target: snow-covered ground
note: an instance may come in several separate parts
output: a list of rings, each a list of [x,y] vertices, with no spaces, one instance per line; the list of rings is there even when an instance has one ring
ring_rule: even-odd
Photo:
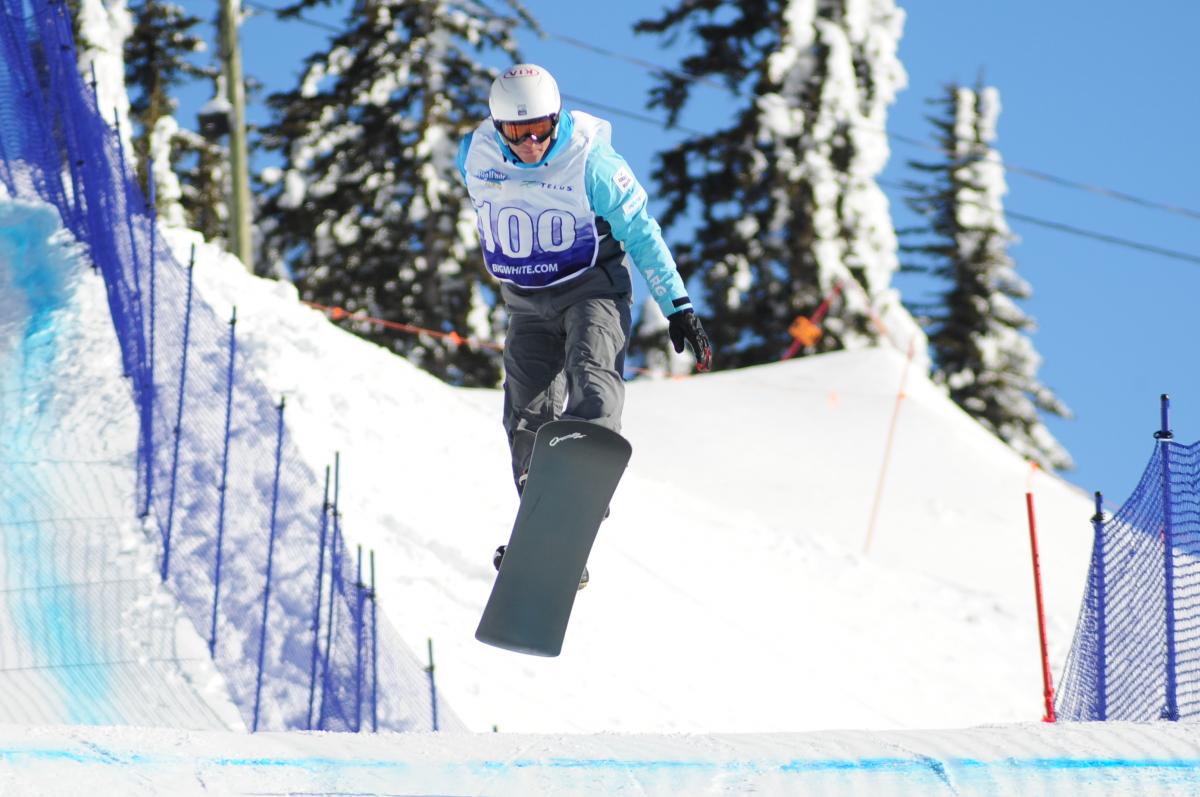
[[[682,380],[634,382],[628,386],[625,433],[634,446],[633,458],[592,555],[592,584],[578,599],[562,657],[545,662],[483,647],[472,636],[493,578],[489,553],[507,538],[516,504],[499,417],[499,391],[452,389],[380,349],[333,328],[321,314],[298,305],[291,287],[248,278],[230,263],[205,255],[196,266],[197,291],[224,317],[237,302],[240,348],[269,389],[288,398],[290,434],[315,467],[341,452],[347,538],[378,553],[381,604],[414,650],[434,639],[440,689],[470,728],[534,732],[794,731],[833,728],[917,728],[1038,719],[1043,709],[1025,491],[1035,492],[1055,672],[1066,656],[1082,592],[1091,540],[1091,503],[1081,490],[1032,468],[967,417],[892,349],[844,353]],[[901,380],[904,392],[870,548],[863,553]]]
[[[625,735],[417,734],[368,736],[299,733],[243,735],[122,728],[0,727],[0,793],[76,797],[85,782],[90,794],[137,795],[487,795],[491,797],[598,795],[823,795],[869,797],[934,797],[938,795],[983,795],[1025,797],[1032,795],[1195,795],[1200,761],[1200,727],[1185,724],[1150,726],[1111,724],[1042,726],[1026,724],[951,731],[897,732],[842,731],[786,734]]]
[[[452,389],[301,306],[290,287],[249,277],[238,265],[201,244],[195,270],[198,294],[221,318],[238,304],[239,348],[256,378],[289,401],[289,434],[316,471],[341,452],[343,525],[350,541],[376,550],[382,607],[414,651],[434,639],[439,692],[474,733],[354,736],[182,730],[237,725],[235,714],[196,655],[198,634],[174,628],[163,672],[135,679],[140,692],[100,718],[36,712],[0,729],[0,794],[74,794],[86,783],[95,793],[682,794],[805,793],[866,794],[1185,794],[1200,777],[1200,732],[1188,725],[1042,725],[1042,692],[1024,492],[1036,495],[1054,674],[1066,655],[1083,586],[1091,537],[1089,497],[1062,480],[1035,471],[959,411],[898,353],[887,349],[832,355],[698,378],[630,383],[625,430],[635,454],[591,559],[592,585],[580,596],[561,658],[535,659],[482,646],[472,635],[492,580],[491,549],[506,538],[515,508],[496,391]],[[65,273],[59,308],[39,327],[9,281],[0,346],[10,356],[32,329],[58,342],[53,387],[23,377],[5,384],[5,418],[62,440],[86,433],[87,445],[63,451],[83,462],[102,462],[120,494],[97,507],[107,518],[130,506],[135,436],[99,277],[78,258]],[[0,199],[14,247],[3,256],[76,258],[69,247],[43,245],[45,211]],[[95,531],[121,535],[110,558],[151,584],[155,541],[129,522]],[[137,596],[114,633],[122,639],[141,639],[173,613],[168,593]],[[95,685],[63,678],[54,688],[84,693]],[[10,548],[4,572],[20,574],[23,565]],[[885,472],[885,447],[894,416],[895,436]],[[185,251],[193,239],[178,233],[172,243]]]
[[[4,477],[0,486],[0,722],[105,724],[112,723],[156,724],[195,729],[242,728],[242,723],[199,635],[179,612],[173,596],[160,583],[155,547],[143,533],[134,511],[136,422],[100,279],[91,273],[68,236],[55,234],[59,216],[47,205],[0,201],[0,456]]]

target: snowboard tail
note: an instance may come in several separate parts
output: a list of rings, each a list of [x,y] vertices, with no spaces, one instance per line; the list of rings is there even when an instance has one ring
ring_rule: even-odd
[[[545,424],[538,430],[528,477],[514,526],[494,585],[476,633],[476,639],[487,644],[525,654],[551,657],[559,655],[583,571],[599,528],[631,454],[631,446],[620,434],[585,421],[561,420]]]

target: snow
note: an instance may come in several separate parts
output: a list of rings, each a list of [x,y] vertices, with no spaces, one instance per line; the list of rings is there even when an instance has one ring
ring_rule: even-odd
[[[492,579],[490,551],[505,539],[515,507],[497,391],[452,389],[388,353],[332,327],[320,313],[299,306],[293,288],[249,277],[202,247],[195,270],[197,291],[222,318],[238,307],[239,347],[271,394],[288,396],[289,435],[317,470],[340,451],[347,536],[378,553],[382,605],[414,651],[436,643],[440,689],[470,728],[528,732],[677,732],[957,726],[1032,718],[1040,712],[1041,688],[1024,509],[1026,483],[1034,485],[1041,518],[1055,666],[1061,665],[1079,604],[1091,538],[1089,498],[1059,479],[1039,473],[969,419],[914,369],[909,374],[871,552],[862,553],[890,420],[906,358],[890,348],[853,352],[685,380],[634,382],[628,386],[626,430],[635,455],[592,558],[593,582],[578,604],[562,659],[544,663],[481,647],[471,636]],[[714,692],[713,683],[742,685]]]
[[[435,640],[439,691],[474,733],[363,736],[301,733],[247,735],[200,638],[153,576],[157,544],[127,515],[103,537],[94,533],[81,544],[104,549],[92,563],[137,585],[109,603],[82,606],[106,632],[105,652],[148,639],[163,645],[164,667],[139,670],[104,713],[81,718],[62,711],[95,686],[49,675],[8,672],[0,737],[0,794],[386,793],[643,794],[845,793],[850,794],[1188,794],[1200,770],[1200,733],[1194,725],[1044,725],[1024,497],[1036,496],[1053,668],[1060,673],[1081,597],[1091,538],[1089,497],[1029,465],[950,403],[896,347],[859,350],[689,379],[639,381],[629,385],[625,432],[636,452],[590,562],[593,582],[579,599],[561,658],[538,660],[484,647],[471,636],[493,577],[489,552],[505,538],[515,507],[496,391],[452,389],[385,351],[349,335],[299,303],[293,287],[258,279],[186,230],[164,232],[182,263],[195,242],[197,292],[222,319],[238,306],[240,348],[253,376],[289,403],[289,433],[316,472],[341,452],[346,535],[378,553],[382,609],[414,651]],[[2,198],[0,202],[0,354],[6,358],[3,422],[50,433],[68,464],[99,467],[100,512],[117,517],[131,505],[136,428],[100,280],[41,207]],[[18,352],[33,313],[11,275],[18,256],[66,280],[53,293],[62,305],[39,332],[61,346],[52,370],[33,380]],[[876,58],[891,59],[904,15],[888,0],[849,2],[848,28]],[[119,106],[119,42],[100,43],[101,108]],[[127,28],[125,4],[84,0],[84,15],[108,14],[96,31]],[[3,669],[11,668],[14,601],[0,601]],[[877,237],[867,247],[883,287],[895,246]],[[29,566],[6,547],[3,592],[18,587]],[[897,60],[875,99],[885,105],[904,78]],[[880,220],[887,207],[867,196],[857,212]],[[793,17],[812,18],[812,1],[791,3]]]
[[[0,261],[5,300],[0,306],[0,452],[5,468],[5,487],[0,493],[0,609],[0,722],[136,723],[207,729],[241,728],[241,722],[197,632],[183,618],[172,595],[160,585],[156,555],[132,510],[135,476],[132,466],[138,428],[117,352],[103,284],[87,270],[76,244],[60,229],[57,214],[45,205],[8,200],[0,204]]]
[[[982,795],[1005,797],[1051,794],[1090,795],[1191,795],[1200,765],[1200,728],[1194,725],[1109,724],[993,727],[949,732],[828,732],[819,734],[666,736],[614,735],[417,734],[366,736],[297,733],[244,735],[121,728],[0,727],[0,791],[25,795],[78,795],[83,783],[91,793],[124,795],[299,794],[412,795],[483,794],[501,797],[596,795],[696,795],[793,794],[897,796]]]
[[[577,605],[561,658],[535,659],[481,646],[472,634],[492,580],[491,549],[505,538],[515,507],[496,391],[451,388],[376,346],[352,337],[297,301],[294,288],[248,275],[235,260],[201,244],[195,267],[197,293],[222,318],[238,303],[239,345],[251,372],[273,393],[288,396],[290,438],[317,468],[341,452],[345,533],[378,554],[382,608],[414,651],[435,640],[439,692],[473,732],[370,737],[184,730],[211,726],[195,718],[222,716],[213,680],[185,673],[188,647],[176,654],[180,670],[161,684],[139,678],[138,688],[172,695],[171,709],[127,727],[0,726],[0,778],[41,794],[74,793],[82,781],[100,792],[185,794],[345,789],[363,793],[746,793],[807,787],[877,795],[963,793],[982,783],[993,793],[1025,793],[1031,782],[1075,794],[1115,785],[1136,793],[1177,793],[1200,765],[1200,740],[1193,726],[1040,726],[1041,685],[1023,498],[1027,489],[1037,498],[1053,667],[1060,671],[1082,591],[1091,536],[1089,499],[1062,480],[1037,472],[962,413],[892,348],[847,352],[683,380],[648,380],[629,384],[625,431],[636,451],[590,562],[593,578]],[[68,247],[67,310],[54,318],[53,335],[77,347],[54,382],[56,401],[108,410],[62,429],[96,431],[109,460],[132,469],[134,436],[115,347],[98,276]],[[44,211],[8,201],[9,228],[60,241]],[[130,554],[153,567],[155,543],[138,532],[122,539]],[[131,714],[167,704],[152,697],[117,704]],[[882,474],[886,436],[897,404],[895,447]],[[175,251],[189,251],[194,235],[168,230]],[[5,318],[21,320],[20,297],[10,290]],[[191,701],[200,706],[189,724],[171,713]]]

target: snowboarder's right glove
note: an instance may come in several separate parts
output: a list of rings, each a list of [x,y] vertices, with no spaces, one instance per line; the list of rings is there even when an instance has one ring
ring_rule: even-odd
[[[685,339],[690,346],[695,357],[698,370],[703,372],[711,370],[712,354],[710,341],[701,324],[699,319],[691,309],[684,309],[671,314],[668,318],[670,338],[677,353],[683,353]]]

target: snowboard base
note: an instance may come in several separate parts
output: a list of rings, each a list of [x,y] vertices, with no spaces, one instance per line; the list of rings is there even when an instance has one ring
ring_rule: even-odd
[[[551,657],[559,655],[580,581],[600,525],[631,454],[631,446],[620,434],[591,423],[573,420],[560,420],[544,424],[537,433],[530,468],[513,531],[503,556],[497,577],[476,633],[476,639],[490,645],[525,654]]]

